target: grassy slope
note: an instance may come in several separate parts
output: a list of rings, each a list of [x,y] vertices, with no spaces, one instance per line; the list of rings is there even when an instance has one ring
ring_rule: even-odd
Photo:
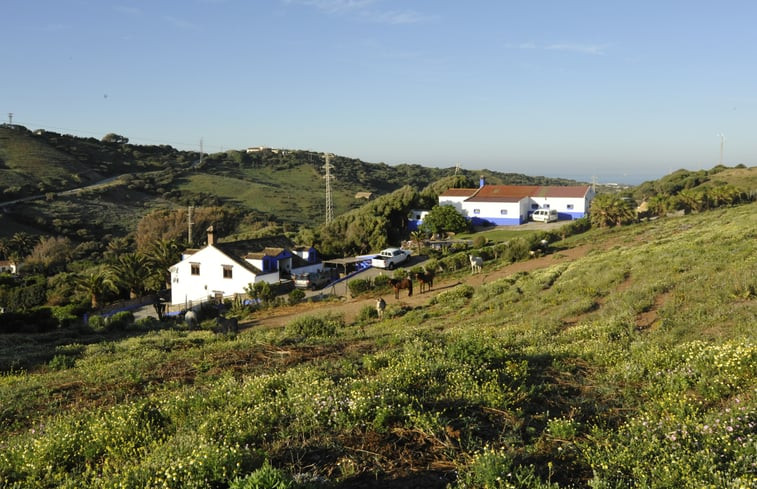
[[[0,377],[0,439],[6,439],[0,461],[0,476],[33,484],[41,480],[100,488],[100,477],[138,487],[147,483],[180,487],[205,479],[223,483],[256,468],[265,457],[292,473],[315,473],[352,488],[378,477],[383,487],[443,487],[458,469],[460,487],[498,487],[495,477],[521,477],[523,487],[548,487],[548,482],[583,486],[593,474],[610,487],[699,487],[710,483],[719,488],[741,476],[743,488],[754,482],[749,473],[755,439],[747,423],[757,422],[757,400],[754,395],[757,323],[756,204],[588,233],[557,243],[556,248],[590,246],[593,251],[575,261],[502,278],[478,287],[445,288],[423,306],[408,311],[392,303],[386,321],[344,325],[335,337],[301,337],[290,330],[251,328],[234,339],[203,332],[161,331],[109,337],[2,337],[2,359],[6,368],[24,350],[42,362],[29,372]],[[51,372],[43,363],[54,354],[69,358],[74,366]],[[487,263],[488,274],[507,264]]]
[[[325,189],[321,155],[303,151],[294,151],[287,155],[258,155],[259,160],[240,163],[225,153],[207,156],[203,168],[182,174],[199,156],[193,153],[177,151],[170,147],[105,144],[93,138],[80,138],[48,132],[37,136],[24,128],[12,129],[0,126],[0,199],[9,200],[21,196],[37,195],[91,183],[105,177],[128,173],[133,174],[132,181],[150,180],[150,172],[172,168],[175,179],[159,177],[160,183],[150,187],[147,195],[143,195],[135,202],[119,197],[123,190],[119,187],[89,193],[93,205],[74,205],[68,213],[67,219],[92,222],[100,219],[97,201],[120,202],[128,219],[116,226],[124,232],[133,231],[140,216],[157,206],[165,206],[161,199],[168,193],[176,206],[188,203],[175,194],[184,193],[184,197],[201,196],[194,204],[199,204],[205,194],[217,196],[228,203],[257,214],[269,215],[277,220],[297,224],[317,225],[325,220]],[[422,188],[444,176],[453,174],[454,169],[425,168],[418,165],[390,165],[366,163],[356,159],[335,156],[332,160],[333,169],[332,195],[335,214],[342,214],[365,203],[354,198],[356,191],[368,191],[377,196],[389,193],[407,184]],[[16,205],[5,218],[18,230],[22,226],[36,226],[39,234],[59,234],[60,230],[40,224],[37,217],[40,213],[51,216],[59,212],[55,204],[39,200],[28,210],[24,204]],[[484,171],[490,183],[572,183],[566,180]],[[0,236],[10,236],[11,227],[0,228]],[[468,172],[476,181],[480,172]],[[74,209],[82,211],[79,215],[72,215]],[[3,196],[3,192],[9,188],[14,190]],[[75,233],[69,238],[78,239]]]
[[[69,155],[62,152],[51,146],[43,139],[28,132],[9,129],[4,127],[0,127],[0,159],[5,162],[5,169],[0,170],[0,182],[6,187],[40,182],[50,186],[55,185],[66,187],[84,179],[97,178],[98,175]]]
[[[723,182],[733,185],[746,191],[757,192],[757,166],[753,167],[743,168],[731,168],[718,173],[712,176],[712,181],[704,185],[714,185]]]

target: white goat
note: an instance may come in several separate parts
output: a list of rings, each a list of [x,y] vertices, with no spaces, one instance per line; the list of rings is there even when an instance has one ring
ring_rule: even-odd
[[[376,308],[379,320],[380,319],[384,316],[383,315],[384,311],[386,307],[386,303],[383,298],[379,297],[376,302]]]
[[[471,266],[471,273],[478,273],[482,271],[483,260],[481,257],[477,256],[469,255],[469,258]]]
[[[192,310],[187,310],[184,316],[184,320],[187,325],[190,329],[196,328],[198,325],[198,319],[196,313]]]

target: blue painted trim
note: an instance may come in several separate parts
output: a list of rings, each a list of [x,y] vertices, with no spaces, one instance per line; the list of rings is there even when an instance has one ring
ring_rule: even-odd
[[[491,217],[483,218],[479,217],[475,217],[470,219],[474,225],[483,225],[486,223],[499,226],[504,225],[506,226],[511,225],[518,225],[523,224],[519,217],[513,218]]]

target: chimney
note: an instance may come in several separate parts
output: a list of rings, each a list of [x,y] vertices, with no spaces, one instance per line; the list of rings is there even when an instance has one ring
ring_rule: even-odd
[[[211,224],[211,226],[207,228],[207,246],[211,246],[215,244],[215,234],[213,226]]]
[[[485,184],[485,180],[483,175],[481,175],[480,178],[480,182],[479,184],[481,189]]]

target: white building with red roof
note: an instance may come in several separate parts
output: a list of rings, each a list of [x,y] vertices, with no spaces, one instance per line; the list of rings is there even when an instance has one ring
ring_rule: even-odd
[[[568,220],[577,219],[588,215],[590,203],[594,196],[594,191],[590,185],[568,186],[487,185],[482,181],[480,188],[450,189],[439,195],[439,205],[452,205],[463,215],[475,224],[482,224],[486,222],[496,225],[519,225],[527,222],[534,211],[540,209],[552,209],[557,211],[560,220]]]

